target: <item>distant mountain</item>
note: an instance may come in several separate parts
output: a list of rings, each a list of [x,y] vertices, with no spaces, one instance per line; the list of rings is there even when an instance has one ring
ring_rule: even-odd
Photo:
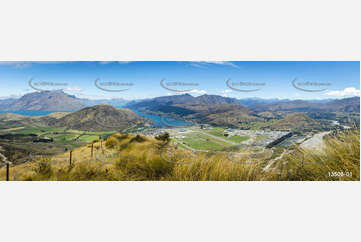
[[[324,104],[324,109],[329,110],[333,110],[337,112],[355,112],[359,113],[360,111],[360,97],[353,97],[351,98],[347,98],[338,100],[334,100]]]
[[[238,102],[243,105],[247,106],[247,107],[259,104],[268,104],[280,102],[287,102],[291,100],[287,99],[271,99],[253,98],[245,98],[241,99],[238,99]]]
[[[170,106],[179,104],[190,105],[207,105],[230,104],[238,104],[237,100],[233,98],[224,97],[216,95],[207,95],[207,94],[195,97],[189,94],[181,94],[183,95],[164,96],[151,99],[144,100],[136,102],[128,103],[128,107],[135,109],[150,110],[157,109],[161,106]]]
[[[91,107],[87,107],[76,112],[67,115],[61,118],[52,121],[48,125],[52,126],[61,127],[66,127],[70,129],[82,130],[87,131],[91,130],[94,131],[115,130],[126,129],[134,126],[151,124],[151,121],[142,117],[135,113],[127,109],[119,109],[109,105],[98,105]]]
[[[194,104],[203,105],[213,105],[230,104],[239,104],[239,103],[236,99],[217,95],[210,95],[204,94],[206,95],[199,96],[195,98],[195,100]]]
[[[4,110],[31,110],[52,111],[71,111],[78,110],[86,106],[80,100],[74,96],[67,94],[62,91],[44,91],[42,92],[36,92],[27,94],[16,100],[12,102],[7,105],[1,102],[0,107]]]
[[[6,98],[4,99],[0,99],[0,110],[5,110],[19,99],[15,98]]]
[[[259,118],[253,116],[253,112],[249,109],[239,103],[236,99],[215,95],[205,95],[194,97],[188,94],[182,94],[184,95],[165,96],[127,104],[128,107],[134,109],[147,113],[167,116],[177,118],[182,118],[190,121],[215,125],[227,125],[236,126],[241,122],[246,121],[259,120]]]
[[[250,106],[251,109],[256,112],[275,112],[279,111],[302,112],[360,112],[360,97],[353,97],[351,98],[347,98],[336,100],[330,100],[326,102],[317,102],[302,100],[295,100],[284,102],[279,102],[268,104],[259,104]]]
[[[50,91],[36,92],[30,93],[25,95],[20,98],[10,98],[0,99],[0,110],[12,110],[10,111],[19,110],[26,110],[49,111],[75,111],[85,107],[106,104],[114,106],[123,106],[130,101],[121,98],[105,99],[94,100],[82,98],[78,98],[72,95],[67,94],[60,90],[55,91]]]
[[[248,107],[254,106],[255,105],[264,104],[283,103],[290,102],[293,100],[287,99],[265,99],[254,97],[252,98],[248,98],[238,99],[238,101],[239,103]],[[308,100],[309,102],[316,103],[324,103],[334,100],[332,99],[323,99],[319,100],[313,99],[315,100]]]

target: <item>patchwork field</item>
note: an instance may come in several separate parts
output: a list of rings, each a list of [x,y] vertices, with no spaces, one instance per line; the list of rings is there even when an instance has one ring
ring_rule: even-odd
[[[250,138],[247,136],[238,136],[226,137],[224,128],[217,127],[213,127],[205,129],[201,129],[196,127],[192,127],[184,130],[171,130],[170,132],[173,140],[177,143],[185,148],[197,150],[220,151],[227,150],[232,147],[242,143]]]
[[[70,149],[79,147],[83,145],[97,140],[101,137],[103,138],[115,133],[114,131],[98,132],[88,132],[76,130],[68,130],[64,128],[36,127],[27,126],[25,127],[11,130],[11,132],[5,132],[7,133],[0,132],[0,147],[3,147],[3,152],[9,159],[16,163],[21,163],[29,161],[29,155],[55,155]],[[38,141],[42,139],[49,139],[50,142]]]
[[[179,143],[184,144],[192,148],[192,149],[201,150],[205,150],[220,151],[227,147],[231,146],[231,145],[227,143],[209,136],[196,132],[192,132],[183,135],[184,138],[175,138],[178,144]]]

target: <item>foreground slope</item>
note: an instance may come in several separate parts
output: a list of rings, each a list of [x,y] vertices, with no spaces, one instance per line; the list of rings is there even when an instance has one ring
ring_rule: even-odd
[[[72,164],[69,164],[69,152],[50,158],[40,158],[34,162],[19,165],[11,168],[10,180],[126,180],[167,180],[186,181],[215,180],[228,181],[283,180],[350,180],[355,181],[360,180],[360,134],[358,130],[352,130],[334,134],[326,139],[326,152],[321,153],[314,151],[304,151],[296,147],[292,152],[285,153],[277,159],[267,171],[263,169],[268,161],[253,163],[246,163],[232,162],[226,154],[220,153],[204,153],[194,154],[180,148],[175,147],[165,140],[151,138],[139,135],[117,134],[110,137],[105,141],[98,141],[93,144],[74,149]],[[344,172],[345,176],[331,176],[334,171]],[[5,179],[5,168],[0,168],[0,178]]]

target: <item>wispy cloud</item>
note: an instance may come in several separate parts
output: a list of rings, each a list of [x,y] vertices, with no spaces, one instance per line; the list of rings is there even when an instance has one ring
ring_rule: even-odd
[[[124,64],[128,64],[134,62],[132,61],[100,61],[97,63],[104,65],[113,63]]]
[[[114,61],[100,61],[97,63],[104,65],[112,63]]]
[[[78,98],[82,98],[94,100],[101,100],[105,99],[106,100],[115,99],[119,99],[119,97],[115,96],[99,95],[95,95],[80,93],[75,93],[74,95],[78,97]]]
[[[208,93],[204,90],[202,90],[194,89],[190,91],[187,93],[191,93],[201,95],[207,94]]]
[[[128,64],[133,62],[135,61],[118,61],[119,64]]]
[[[207,69],[207,66],[206,65],[194,62],[191,62],[190,65],[194,67],[205,69]]]
[[[33,64],[53,64],[68,63],[72,61],[0,61],[0,65],[4,65],[12,67],[16,69],[21,69],[29,67]]]
[[[234,94],[232,94],[232,90],[228,89],[224,89],[226,90],[223,90],[219,92],[221,96],[226,97],[234,97]]]
[[[195,67],[202,68],[208,68],[208,66],[213,64],[214,65],[221,65],[233,67],[234,68],[239,69],[241,68],[237,65],[229,61],[200,61],[196,62],[191,62],[190,64]]]
[[[233,63],[228,61],[215,61],[211,62],[213,61],[209,62],[209,61],[205,63],[207,63],[219,65],[224,65],[233,67],[239,69],[240,67]]]
[[[80,92],[84,91],[80,88],[74,87],[69,87],[64,89],[65,91],[76,92]]]
[[[0,65],[3,65],[10,66],[16,69],[21,69],[31,66],[31,62],[26,62],[10,61],[2,61],[1,63],[0,61]]]
[[[167,96],[180,95],[185,93],[192,94],[196,96],[207,94],[208,93],[204,90],[192,89],[194,90],[187,91],[189,92],[175,93],[169,93],[169,92],[166,94]]]
[[[337,96],[341,97],[348,96],[360,96],[360,90],[357,90],[357,89],[353,87],[348,87],[350,88],[346,88],[343,90],[338,90],[326,92],[325,95],[332,96]]]

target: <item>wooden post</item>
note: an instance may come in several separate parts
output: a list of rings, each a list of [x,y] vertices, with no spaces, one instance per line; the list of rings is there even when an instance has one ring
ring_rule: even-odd
[[[6,164],[6,181],[7,181],[11,180],[9,178],[9,170],[10,164],[8,161]]]
[[[72,150],[70,150],[70,159],[69,160],[71,166],[72,164]]]
[[[91,149],[91,158],[93,158],[93,152],[94,142],[92,142]]]

